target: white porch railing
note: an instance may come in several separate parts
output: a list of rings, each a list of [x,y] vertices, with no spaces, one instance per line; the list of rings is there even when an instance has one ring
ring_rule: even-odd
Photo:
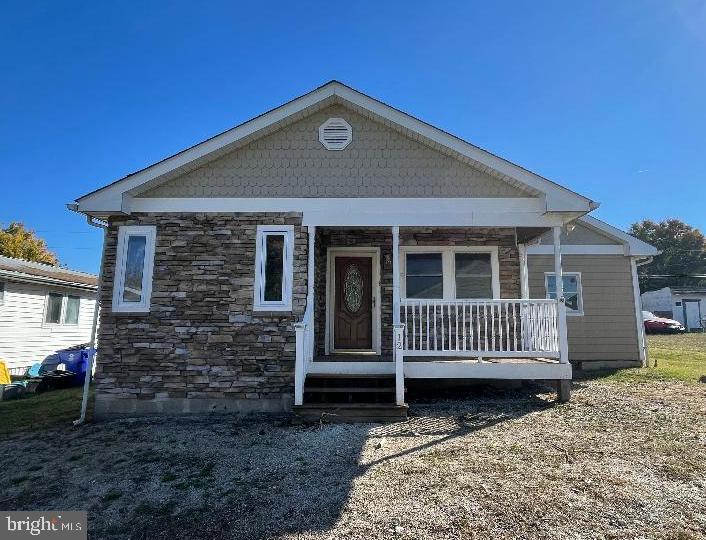
[[[482,357],[534,357],[559,358],[558,305],[557,300],[545,299],[479,300],[432,300],[400,299],[400,322],[404,324],[402,356],[459,356]]]

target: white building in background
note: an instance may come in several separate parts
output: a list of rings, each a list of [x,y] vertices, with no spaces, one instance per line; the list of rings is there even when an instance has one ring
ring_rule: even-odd
[[[59,350],[75,345],[89,343],[94,313],[97,279],[95,275],[24,260],[0,256],[0,358],[12,372],[19,372]]]
[[[645,292],[641,295],[643,309],[654,313],[659,316],[670,318],[679,321],[690,331],[702,331],[706,325],[706,287],[666,287],[658,290]]]

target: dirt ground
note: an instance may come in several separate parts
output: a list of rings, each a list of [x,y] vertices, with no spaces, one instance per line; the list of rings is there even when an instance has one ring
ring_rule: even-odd
[[[706,538],[706,385],[659,381],[636,384],[595,380],[575,382],[572,402],[557,406],[540,386],[500,393],[473,393],[464,399],[415,404],[409,422],[387,425],[288,426],[285,421],[244,421],[226,416],[196,419],[126,420],[6,436],[0,443],[0,509],[88,510],[91,538],[354,538],[358,539],[395,538]]]

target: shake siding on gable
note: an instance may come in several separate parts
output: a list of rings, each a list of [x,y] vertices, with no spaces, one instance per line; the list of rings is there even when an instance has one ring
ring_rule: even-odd
[[[629,257],[614,255],[575,255],[562,257],[564,272],[582,272],[582,281],[584,316],[567,316],[569,351],[569,358],[573,363],[597,361],[632,362],[639,364],[637,326]],[[544,273],[554,271],[554,256],[529,255],[529,292],[531,298],[543,298],[545,294]]]
[[[443,197],[530,197],[534,196],[500,179],[408,137],[383,124],[355,112],[341,105],[333,105],[236,150],[182,176],[143,193],[138,197]],[[342,117],[353,127],[352,141],[343,152],[326,150],[319,141],[318,127],[331,117]]]
[[[90,339],[95,301],[93,292],[80,292],[65,288],[5,281],[4,301],[0,306],[0,359],[6,362],[9,368],[14,369],[27,367],[60,349],[79,344],[87,343]],[[49,325],[44,323],[45,305],[47,292],[64,293],[81,298],[80,303],[78,325]]]

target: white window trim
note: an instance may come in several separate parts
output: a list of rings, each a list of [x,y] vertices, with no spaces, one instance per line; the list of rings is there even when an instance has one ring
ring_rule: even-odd
[[[256,243],[253,311],[288,312],[292,310],[293,257],[294,247],[294,225],[257,225]],[[266,237],[272,234],[284,235],[284,253],[283,257],[284,269],[282,279],[282,301],[264,301],[264,294],[266,259]]]
[[[578,310],[573,310],[567,306],[566,311],[567,316],[584,316],[584,309],[582,285],[582,272],[562,272],[562,276],[575,276],[577,279]],[[544,275],[545,296],[548,300],[550,298],[548,284],[548,277],[556,274],[553,272],[545,272]]]
[[[146,313],[150,311],[155,249],[156,231],[156,226],[120,226],[118,232],[118,239],[115,274],[112,304],[112,312]],[[145,253],[142,281],[142,298],[140,302],[126,302],[122,300],[124,286],[128,243],[130,236],[146,236]]]
[[[44,304],[44,308],[42,318],[42,326],[49,327],[53,327],[66,326],[75,327],[79,325],[80,317],[82,307],[81,296],[74,294],[52,291],[48,291],[45,295]],[[46,317],[48,312],[49,298],[51,294],[62,296],[59,322],[47,322]],[[68,297],[74,297],[79,299],[79,303],[78,318],[76,323],[68,323],[65,321]]]
[[[499,246],[400,246],[400,294],[402,298],[406,298],[406,254],[411,253],[441,253],[442,257],[443,287],[443,300],[456,300],[455,263],[454,258],[455,253],[489,253],[491,257],[492,287],[493,299],[500,299],[499,260]]]

